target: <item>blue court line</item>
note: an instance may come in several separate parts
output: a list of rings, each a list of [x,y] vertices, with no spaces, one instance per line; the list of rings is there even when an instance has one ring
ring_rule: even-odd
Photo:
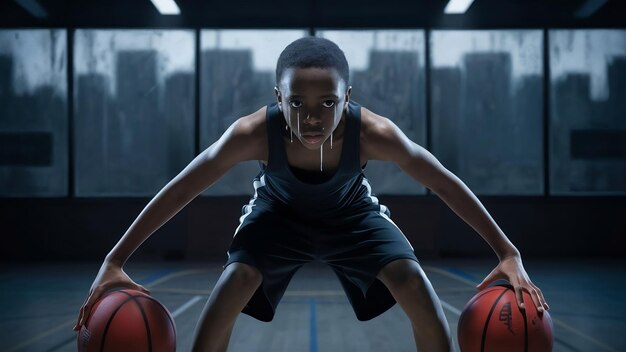
[[[174,269],[165,269],[158,272],[151,274],[146,277],[141,279],[142,280],[137,280],[142,282],[141,285],[148,285],[153,282],[168,274],[169,274],[175,271]]]
[[[462,277],[468,280],[473,281],[477,281],[477,278],[474,276],[458,268],[454,267],[447,267],[449,268],[445,268],[445,270],[451,273]]]
[[[317,340],[316,313],[316,302],[314,298],[310,298],[309,300],[310,310],[310,352],[317,352],[318,350]]]

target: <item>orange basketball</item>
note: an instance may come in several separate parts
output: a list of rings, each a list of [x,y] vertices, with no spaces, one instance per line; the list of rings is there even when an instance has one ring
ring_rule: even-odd
[[[140,291],[126,289],[107,293],[95,303],[87,320],[82,326],[77,339],[78,351],[83,352],[105,351],[126,352],[168,352],[176,350],[176,330],[173,318],[167,309],[156,299]]]
[[[547,311],[540,313],[537,309],[529,293],[524,290],[523,298],[526,309],[522,311],[518,306],[513,286],[509,284],[497,284],[486,288],[475,295],[466,305],[459,319],[458,328],[458,340],[462,352],[548,352],[552,350],[553,344],[553,324],[550,316]]]

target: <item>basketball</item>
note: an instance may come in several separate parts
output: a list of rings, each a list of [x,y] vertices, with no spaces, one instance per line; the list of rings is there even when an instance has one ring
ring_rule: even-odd
[[[127,289],[107,293],[95,303],[88,318],[78,334],[78,351],[85,352],[101,351],[131,352],[167,352],[176,350],[176,330],[174,321],[170,313],[159,301],[147,294],[134,290]]]
[[[553,341],[553,324],[550,316],[547,311],[539,313],[529,293],[523,290],[523,298],[526,309],[522,311],[518,306],[513,286],[507,283],[490,286],[477,293],[465,306],[460,316],[458,326],[458,340],[462,352],[547,352],[552,351]]]

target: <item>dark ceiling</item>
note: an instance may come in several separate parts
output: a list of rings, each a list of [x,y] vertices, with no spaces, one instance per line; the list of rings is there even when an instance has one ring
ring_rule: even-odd
[[[47,18],[38,20],[13,0],[1,0],[0,5],[0,27],[6,28],[25,27],[168,28],[188,27],[193,28],[339,28],[572,28],[619,27],[626,28],[626,0],[610,0],[589,18],[577,18],[576,13],[587,0],[476,0],[464,15],[443,15],[443,9],[448,0],[319,0],[297,1],[278,0],[264,1],[229,0],[224,1],[176,0],[181,10],[181,16],[161,16],[149,0],[36,0],[48,14]]]

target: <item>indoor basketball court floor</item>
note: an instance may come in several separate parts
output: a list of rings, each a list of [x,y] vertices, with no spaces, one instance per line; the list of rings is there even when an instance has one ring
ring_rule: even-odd
[[[329,268],[318,263],[311,263],[303,267],[293,278],[271,323],[263,323],[241,313],[237,320],[229,348],[230,352],[277,351],[293,352],[340,351],[415,351],[409,320],[398,305],[373,320],[362,322],[357,320],[337,278]],[[594,259],[577,260],[567,259],[553,261],[524,259],[524,264],[532,279],[542,290],[551,308],[549,312],[554,322],[556,352],[585,351],[593,352],[612,351],[626,351],[626,280],[626,260]],[[78,311],[101,263],[88,263],[43,263],[5,264],[0,274],[0,351],[76,351],[76,333],[72,330]],[[176,319],[178,351],[190,351],[195,325],[206,300],[222,269],[222,263],[135,263],[131,260],[124,269],[134,280],[150,289],[152,295],[165,305]],[[459,315],[465,304],[476,292],[475,288],[496,264],[494,260],[420,260],[443,305],[454,337],[457,352],[456,332]]]

